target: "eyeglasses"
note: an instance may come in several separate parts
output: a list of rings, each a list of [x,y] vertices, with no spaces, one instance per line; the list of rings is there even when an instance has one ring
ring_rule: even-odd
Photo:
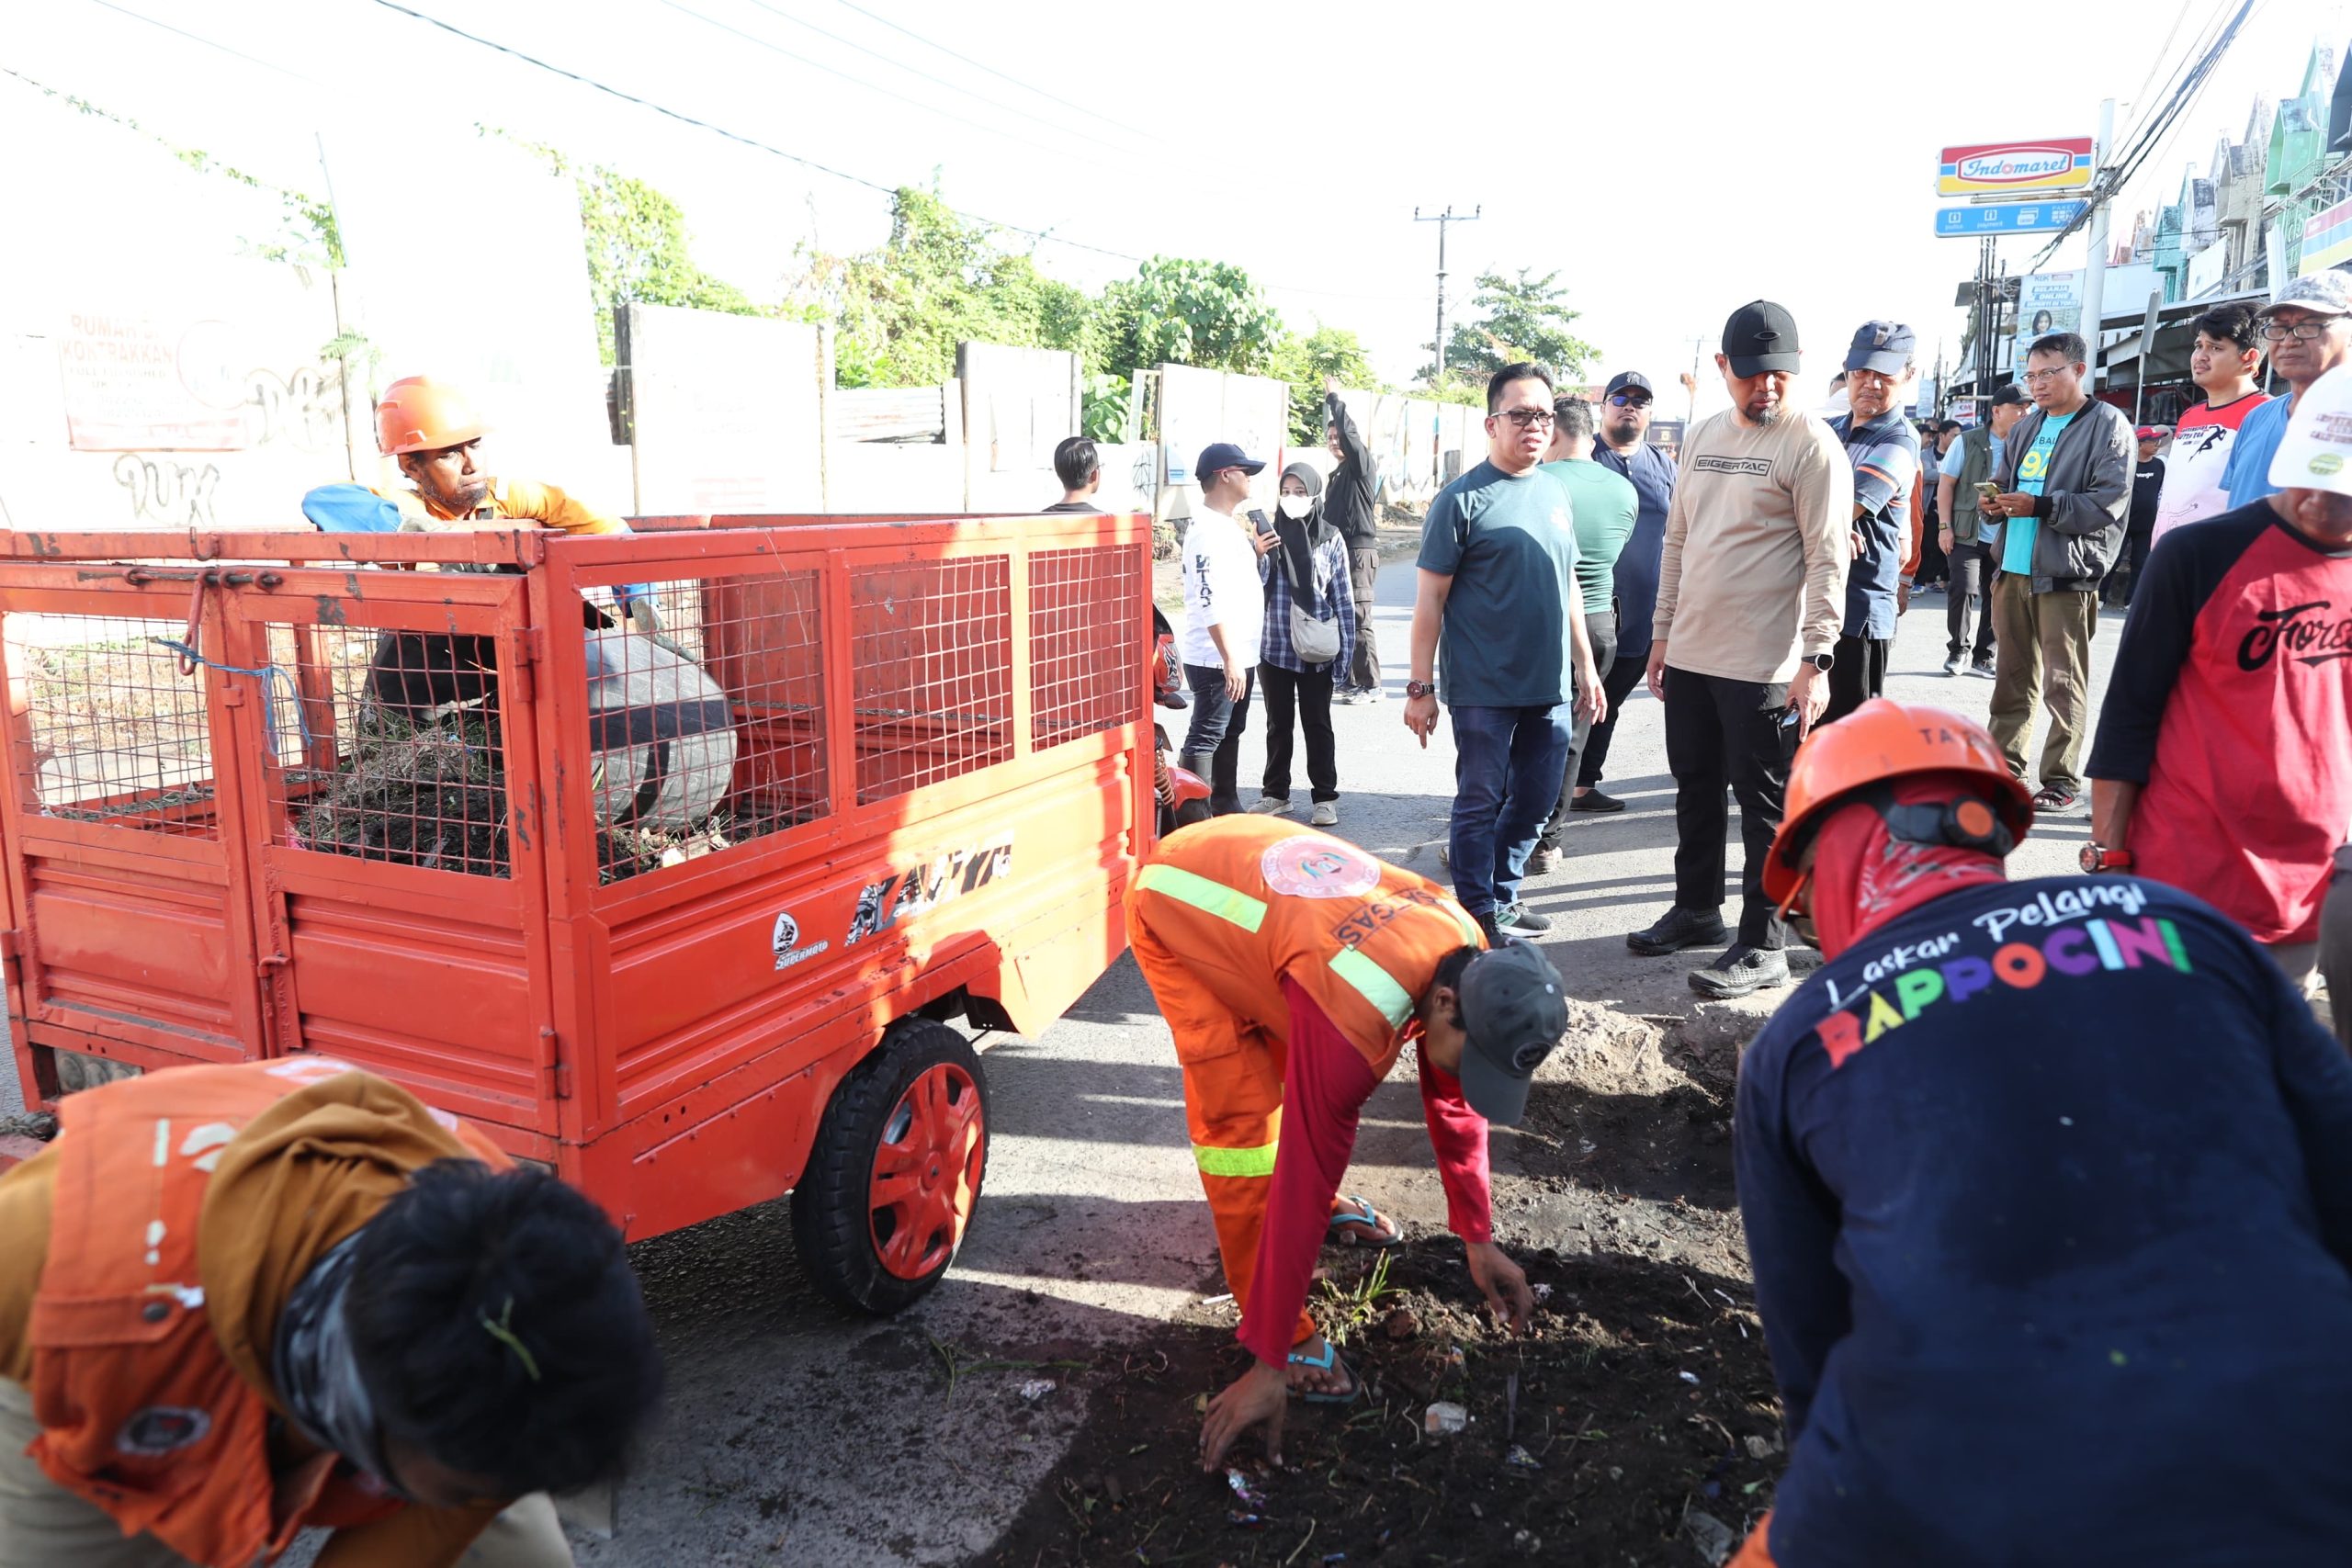
[[[2346,318],[2334,317],[2291,323],[2287,323],[2275,321],[2260,323],[2257,329],[2260,336],[2270,342],[2279,342],[2290,337],[2305,340],[2317,340]]]
[[[2036,384],[2053,379],[2072,372],[2073,367],[2060,367],[2028,371],[2023,378],[2024,381],[2030,384]]]
[[[1620,393],[1611,396],[1607,400],[1612,407],[1641,409],[1651,406],[1652,399]]]
[[[1495,417],[1506,418],[1521,430],[1551,426],[1555,422],[1555,413],[1548,410],[1522,410],[1503,411]]]

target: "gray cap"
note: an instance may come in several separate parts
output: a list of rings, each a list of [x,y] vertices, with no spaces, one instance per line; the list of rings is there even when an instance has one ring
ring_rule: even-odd
[[[2352,273],[2333,269],[2289,280],[2276,299],[2257,314],[2265,318],[2281,308],[2295,307],[2321,315],[2352,315]]]
[[[1550,960],[1533,946],[1515,943],[1480,954],[1464,968],[1460,987],[1460,1012],[1466,1037],[1459,1073],[1464,1095],[1472,1109],[1492,1124],[1516,1126],[1523,1113],[1532,1073],[1560,1043],[1568,1024],[1563,983]]]
[[[1853,335],[1844,364],[1846,371],[1868,370],[1887,375],[1899,375],[1914,359],[1917,339],[1910,326],[1883,319],[1865,322]]]

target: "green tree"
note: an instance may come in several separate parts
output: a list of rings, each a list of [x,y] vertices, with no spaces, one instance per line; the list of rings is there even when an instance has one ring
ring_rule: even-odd
[[[1588,362],[1598,357],[1599,351],[1570,330],[1581,313],[1566,306],[1566,289],[1557,285],[1558,271],[1531,278],[1531,269],[1520,268],[1514,279],[1490,272],[1478,276],[1472,309],[1480,313],[1471,321],[1457,324],[1450,334],[1446,370],[1474,386],[1482,400],[1486,378],[1507,364],[1528,360],[1543,365],[1564,381],[1581,380]],[[1454,393],[1447,400],[1473,400]]]
[[[1360,339],[1354,331],[1320,325],[1306,334],[1286,334],[1276,346],[1268,373],[1290,384],[1290,438],[1295,445],[1320,446],[1325,436],[1325,378],[1335,377],[1346,387],[1373,388],[1379,385]]]
[[[1098,307],[1101,350],[1106,369],[1126,371],[1164,362],[1251,374],[1265,374],[1284,334],[1280,317],[1242,267],[1217,262],[1156,256],[1140,265],[1136,277],[1109,284]]]

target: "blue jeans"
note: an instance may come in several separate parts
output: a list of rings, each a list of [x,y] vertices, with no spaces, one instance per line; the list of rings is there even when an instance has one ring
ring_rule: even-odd
[[[1574,732],[1572,704],[1513,707],[1456,706],[1450,710],[1457,759],[1457,791],[1451,818],[1449,857],[1457,900],[1473,918],[1491,920],[1498,908],[1516,902],[1527,860],[1558,796]]]

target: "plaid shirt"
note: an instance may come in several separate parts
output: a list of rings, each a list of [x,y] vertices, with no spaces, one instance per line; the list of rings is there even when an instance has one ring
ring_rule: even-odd
[[[1337,618],[1341,644],[1337,658],[1329,664],[1307,665],[1299,659],[1293,643],[1289,618],[1293,599],[1288,572],[1272,554],[1267,559],[1267,609],[1261,644],[1261,660],[1296,673],[1349,668],[1357,632],[1357,614],[1353,604],[1348,547],[1343,536],[1331,530],[1313,552],[1313,591],[1325,614],[1316,618]]]

